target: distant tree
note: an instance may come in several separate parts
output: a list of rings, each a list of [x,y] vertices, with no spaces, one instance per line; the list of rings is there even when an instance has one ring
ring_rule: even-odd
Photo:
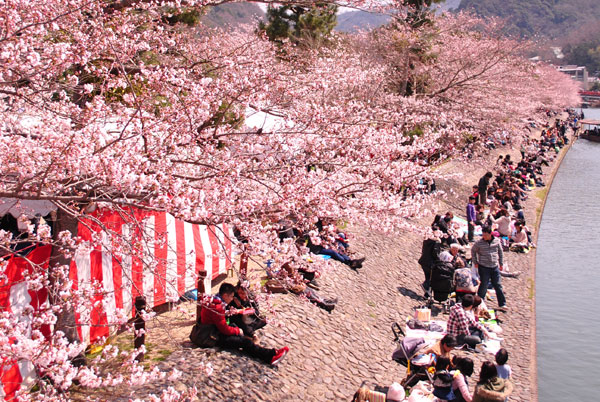
[[[297,44],[303,44],[308,45],[321,44],[327,41],[327,38],[337,23],[337,6],[333,5],[320,4],[310,7],[297,5],[269,6],[267,12],[267,23],[261,22],[259,28],[264,30],[271,41],[282,41],[287,39]]]
[[[200,17],[200,11],[195,8],[185,8],[180,10],[174,9],[167,9],[165,14],[163,16],[164,21],[169,24],[172,25],[179,23],[185,24],[189,26],[194,26],[199,23]]]
[[[445,0],[405,0],[404,4],[410,8],[410,9],[407,15],[407,22],[413,27],[418,27],[422,25],[430,22],[432,17],[433,13],[431,9],[432,4],[436,4],[445,2]]]
[[[600,38],[595,40],[568,46],[564,49],[565,57],[565,61],[569,64],[573,64],[587,67],[588,71],[593,74],[596,74],[600,69]]]
[[[507,29],[510,33],[524,37],[541,36],[555,39],[563,37],[587,23],[598,26],[598,17],[600,10],[600,3],[596,0],[530,0],[526,1],[518,0],[462,0],[458,9],[460,11],[468,11],[484,17],[497,16],[507,20]]]

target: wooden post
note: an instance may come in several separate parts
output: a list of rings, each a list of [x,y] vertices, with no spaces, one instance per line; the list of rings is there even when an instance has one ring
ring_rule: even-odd
[[[243,252],[240,257],[240,267],[239,272],[240,280],[245,280],[247,276],[248,258],[248,254],[245,252]]]
[[[140,330],[145,330],[145,322],[141,314],[142,311],[146,309],[146,299],[142,296],[137,296],[135,300],[135,308],[134,331],[134,348],[137,349],[145,344],[145,333],[140,335],[138,332]],[[139,353],[136,357],[136,361],[143,361],[144,357],[144,353]]]
[[[207,272],[202,269],[198,271],[197,294],[197,318],[196,322],[199,323],[201,322],[201,318],[202,304],[205,292],[206,292],[205,288],[204,281],[207,276]]]

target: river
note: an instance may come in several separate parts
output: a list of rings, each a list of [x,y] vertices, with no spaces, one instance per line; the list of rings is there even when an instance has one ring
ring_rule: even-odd
[[[536,262],[536,297],[538,392],[540,402],[585,401],[600,401],[599,377],[596,371],[596,362],[600,363],[600,315],[598,311],[600,304],[600,257],[600,231],[596,226],[600,213],[600,144],[579,138],[565,156],[551,187],[541,221]],[[586,119],[600,119],[600,109],[583,109]]]

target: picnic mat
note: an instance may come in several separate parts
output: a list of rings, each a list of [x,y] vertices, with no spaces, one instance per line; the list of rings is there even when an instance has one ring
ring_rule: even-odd
[[[468,224],[465,218],[455,216],[452,221],[458,226],[457,231],[459,233],[459,237],[460,237],[466,234],[468,235]],[[477,225],[474,229],[474,235],[479,236],[483,235],[482,234],[482,230],[481,226]]]

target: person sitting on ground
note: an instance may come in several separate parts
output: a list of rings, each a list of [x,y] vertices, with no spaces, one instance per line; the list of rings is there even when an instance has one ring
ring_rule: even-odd
[[[462,300],[463,295],[469,294],[474,295],[477,291],[480,283],[477,277],[473,272],[472,268],[466,267],[455,269],[454,275],[455,293],[456,291],[457,300]]]
[[[312,240],[310,235],[308,234],[304,236],[305,242],[311,253],[325,255],[330,256],[334,260],[341,262],[346,265],[355,270],[362,267],[363,262],[366,260],[366,257],[362,257],[357,259],[353,259],[349,256],[339,250],[335,250],[332,248],[328,248],[321,244],[317,244]]]
[[[491,315],[488,310],[487,306],[481,297],[474,295],[473,298],[474,299],[473,308],[471,311],[467,311],[468,314],[472,314],[474,321],[478,322],[480,318],[486,319],[490,319]]]
[[[225,311],[225,306],[233,301],[235,292],[235,287],[231,284],[225,283],[220,286],[218,295],[211,298],[203,307],[201,311],[201,324],[210,325],[214,325],[219,331],[217,345],[223,349],[242,350],[253,358],[257,358],[272,365],[275,365],[280,362],[290,349],[287,346],[280,349],[266,348],[258,345],[239,328],[231,326],[227,323]]]
[[[461,237],[456,236],[455,225],[453,221],[454,217],[453,212],[449,211],[442,218],[437,221],[437,225],[439,229],[446,235],[442,238],[442,242],[448,245],[452,244],[457,242],[463,245],[469,244],[465,234]]]
[[[459,356],[453,358],[452,364],[456,370],[452,384],[452,389],[456,398],[450,402],[472,402],[472,395],[469,389],[468,382],[468,378],[474,373],[474,364],[473,360],[467,357],[457,357]]]
[[[451,353],[457,345],[456,337],[447,333],[445,336],[431,345],[422,350],[420,353],[427,354],[435,354],[436,358],[443,357],[451,357]]]
[[[472,402],[500,402],[509,397],[513,390],[513,386],[510,380],[506,380],[499,377],[495,365],[491,362],[484,362],[481,367],[479,380],[474,391]]]
[[[449,224],[453,219],[453,213],[449,211],[443,216],[438,219],[436,214],[436,219],[434,219],[434,224],[437,223],[438,228],[445,234],[449,234]]]
[[[477,344],[481,343],[483,339],[489,337],[488,331],[479,323],[474,320],[473,316],[466,313],[472,309],[474,304],[474,299],[473,295],[468,294],[463,297],[461,303],[456,304],[450,308],[450,313],[447,325],[447,333],[455,336],[458,344],[461,345],[466,344],[473,349]]]
[[[522,222],[515,222],[515,233],[511,236],[510,240],[511,244],[511,250],[516,251],[524,252],[529,249],[529,242],[527,233],[524,229]]]
[[[484,206],[480,205],[476,205],[476,219],[475,224],[481,226],[483,226],[485,223],[486,219]]]
[[[447,401],[455,400],[455,395],[452,388],[454,377],[454,373],[450,371],[451,365],[451,359],[447,357],[437,357],[435,368],[435,372],[433,380],[433,394],[437,399],[438,402]]]
[[[464,249],[460,244],[456,243],[451,243],[450,246],[449,251],[452,257],[451,263],[453,264],[455,268],[464,268],[467,264],[466,265],[466,260],[464,257]]]
[[[338,301],[338,298],[324,298],[317,294],[317,292],[308,287],[300,272],[293,267],[291,263],[288,262],[283,264],[280,272],[283,277],[281,278],[283,283],[285,283],[288,291],[302,297],[306,297],[310,302],[329,312],[333,311]]]
[[[395,382],[391,384],[388,388],[386,393],[374,390],[370,390],[364,383],[354,395],[352,402],[402,402],[406,400],[406,394],[404,388],[399,383]]]
[[[511,221],[510,215],[507,209],[502,209],[501,212],[500,217],[496,219],[492,216],[491,220],[497,225],[497,229],[501,236],[509,237],[512,232],[511,224],[512,220]]]
[[[230,311],[239,311],[239,314],[234,314],[230,316],[230,323],[233,324],[242,330],[247,337],[255,338],[255,331],[264,327],[267,323],[265,318],[260,315],[259,307],[253,294],[251,293],[246,284],[240,281],[236,286],[233,300],[227,306]]]
[[[496,369],[499,377],[503,379],[510,379],[512,374],[512,369],[507,363],[509,356],[507,351],[504,347],[498,350],[495,356],[496,365]]]

